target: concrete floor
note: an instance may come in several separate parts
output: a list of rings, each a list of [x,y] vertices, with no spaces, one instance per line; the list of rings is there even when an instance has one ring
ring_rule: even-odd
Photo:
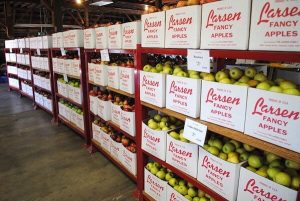
[[[7,201],[85,201],[133,201],[132,193],[135,189],[135,184],[130,181],[122,172],[99,153],[91,155],[82,147],[84,140],[68,128],[62,125],[56,126],[51,125],[51,116],[47,113],[41,110],[33,110],[32,101],[27,98],[19,98],[15,92],[7,92],[6,86],[0,84],[0,201]]]

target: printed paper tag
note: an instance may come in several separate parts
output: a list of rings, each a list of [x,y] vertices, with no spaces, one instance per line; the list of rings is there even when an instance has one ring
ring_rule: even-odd
[[[12,53],[12,48],[10,48],[10,53]]]
[[[68,78],[66,74],[63,74],[64,80],[66,82],[68,82]]]
[[[183,134],[184,138],[185,138],[201,146],[205,145],[204,144],[207,132],[207,126],[200,123],[187,118],[186,119],[184,128],[184,132]]]
[[[40,49],[37,49],[37,53],[40,57],[41,54]]]
[[[20,53],[23,54],[23,48],[20,48]]]
[[[61,54],[63,56],[67,55],[66,54],[65,50],[63,49],[65,48],[60,48]]]
[[[108,49],[103,49],[105,50],[100,50],[101,56],[101,60],[104,61],[110,61],[109,52],[108,54]]]
[[[187,64],[188,69],[197,71],[210,73],[210,57],[209,50],[200,50],[188,49]]]

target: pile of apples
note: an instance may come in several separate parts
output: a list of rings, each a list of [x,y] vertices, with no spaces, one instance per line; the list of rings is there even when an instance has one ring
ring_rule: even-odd
[[[61,98],[59,101],[61,103],[65,105],[66,106],[71,109],[78,114],[83,115],[83,111],[78,107],[68,102]]]
[[[104,125],[99,118],[95,118],[93,122],[94,124],[100,127],[103,127]]]
[[[75,79],[71,80],[68,82],[69,85],[76,88],[80,88],[80,84],[79,80],[73,80]]]
[[[266,152],[256,152],[255,154],[251,154],[248,159],[248,165],[246,168],[251,171],[261,176],[269,179],[281,185],[291,188],[295,190],[298,190],[300,186],[300,164],[296,162],[289,160],[285,160],[282,158],[274,154]]]
[[[249,156],[251,152],[255,150],[252,146],[245,144],[243,144],[235,140],[229,139],[228,138],[215,135],[211,135],[211,136],[205,143],[203,147],[205,150],[221,159],[231,163],[237,164],[244,161],[247,161]]]
[[[213,197],[212,199],[208,194],[206,194],[202,191],[196,188],[191,184],[184,180],[180,178],[176,175],[170,170],[156,162],[150,162],[146,164],[146,169],[154,175],[160,179],[168,182],[169,185],[173,187],[173,188],[187,199],[190,201],[214,201]]]
[[[169,133],[170,136],[175,139],[186,143],[190,143],[190,141],[188,139],[184,138],[183,133],[184,133],[184,129],[181,129],[179,132],[179,133],[175,131],[173,131]]]
[[[178,120],[174,117],[163,115],[157,114],[148,120],[147,125],[150,128],[154,130],[161,131],[167,131],[173,129],[174,129],[183,125],[183,122],[179,120]]]
[[[215,75],[211,73],[200,73],[200,77],[204,80],[210,81],[214,81],[225,84],[231,84],[243,86],[251,87],[259,89],[271,91],[271,92],[284,93],[286,94],[300,96],[300,91],[297,85],[291,81],[282,79],[277,79],[273,81],[268,80],[266,76],[261,72],[257,72],[256,68],[252,67],[247,67],[244,71],[238,67],[234,67],[229,70],[227,69],[223,69],[217,72]]]
[[[136,111],[135,110],[135,108],[134,99],[132,98],[126,97],[123,102],[123,104],[121,108],[123,111],[132,112]]]
[[[136,143],[125,137],[127,136],[123,135],[121,138],[121,142],[124,147],[128,150],[133,153],[136,153],[137,152]]]

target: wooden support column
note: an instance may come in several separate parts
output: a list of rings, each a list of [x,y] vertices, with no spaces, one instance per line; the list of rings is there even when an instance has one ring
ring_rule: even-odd
[[[84,9],[84,17],[85,27],[89,27],[89,5],[87,4],[85,4]]]
[[[13,7],[11,5],[9,0],[5,0],[5,19],[6,33],[8,38],[13,38],[14,36],[14,26],[13,22],[14,24]]]
[[[58,32],[63,31],[62,20],[62,1],[60,0],[53,0],[53,6],[52,17],[52,21],[54,28],[54,32]]]

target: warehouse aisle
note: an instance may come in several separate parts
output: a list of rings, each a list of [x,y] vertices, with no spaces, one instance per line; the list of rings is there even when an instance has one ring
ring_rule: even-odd
[[[97,153],[90,155],[86,150],[80,147],[84,141],[70,129],[62,125],[58,126],[52,126],[50,122],[51,116],[47,113],[41,110],[33,110],[32,101],[26,98],[19,98],[15,92],[7,92],[5,85],[0,85],[0,184],[0,201],[10,201],[14,200],[31,201],[66,201],[70,200],[75,201],[131,201],[136,200],[131,196],[135,186],[121,171],[104,158],[101,154]]]

